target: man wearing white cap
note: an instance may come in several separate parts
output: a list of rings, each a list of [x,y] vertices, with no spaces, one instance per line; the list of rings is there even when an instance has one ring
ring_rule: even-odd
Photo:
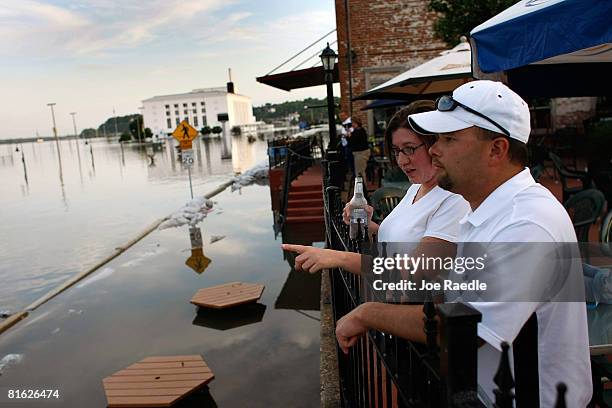
[[[535,182],[527,167],[527,147],[530,131],[530,116],[527,104],[515,93],[502,83],[490,81],[474,81],[458,87],[451,95],[438,98],[435,111],[411,115],[408,120],[414,131],[425,134],[438,134],[438,140],[430,149],[433,164],[438,168],[438,186],[465,197],[472,209],[460,223],[458,242],[503,243],[576,243],[576,238],[571,221],[564,208],[548,190]],[[585,302],[548,302],[543,300],[474,302],[469,303],[482,313],[482,321],[478,326],[478,335],[485,343],[478,350],[478,372],[479,396],[488,406],[492,406],[494,385],[492,380],[500,360],[501,342],[514,346],[524,327],[529,334],[527,341],[521,333],[521,350],[531,351],[528,358],[511,349],[514,370],[519,371],[519,366],[533,364],[533,371],[527,381],[519,374],[516,380],[517,406],[551,407],[555,405],[557,383],[564,382],[567,387],[566,401],[568,407],[585,407],[590,400],[592,389]],[[336,335],[340,346],[345,352],[356,343],[357,338],[369,329],[375,329],[414,341],[424,342],[423,312],[419,306],[401,305],[384,305],[367,301],[337,322]],[[513,279],[515,273],[523,278],[521,284],[528,288],[532,281],[542,281],[539,266],[544,265],[542,274],[551,273],[547,260],[533,250],[530,255],[540,258],[538,267],[527,264],[522,253],[500,262],[501,270]],[[536,244],[520,245],[521,251]]]
[[[472,209],[461,222],[458,242],[509,242],[554,243],[577,242],[570,218],[564,208],[548,190],[535,182],[527,167],[527,144],[530,132],[530,116],[527,104],[503,83],[491,81],[474,81],[457,88],[451,96],[444,96],[437,101],[436,110],[410,116],[409,121],[414,130],[421,133],[434,133],[439,135],[438,140],[430,149],[433,164],[439,168],[437,176],[440,187],[461,195],[469,202]],[[583,407],[590,401],[592,390],[585,303],[575,302],[547,302],[543,300],[527,302],[471,302],[482,314],[482,322],[478,328],[479,337],[487,342],[479,351],[479,386],[482,397],[493,399],[491,379],[499,360],[500,343],[505,341],[511,345],[528,322],[532,329],[534,353],[537,385],[532,392],[539,396],[540,407],[553,407],[557,396],[556,385],[563,381],[567,386],[566,406]],[[513,275],[518,268],[528,269],[526,288],[541,277],[533,275],[544,272],[527,264],[525,260],[509,260],[502,271]],[[520,356],[515,355],[514,365],[521,364]],[[517,258],[525,259],[524,246]],[[517,398],[521,390],[517,381]]]

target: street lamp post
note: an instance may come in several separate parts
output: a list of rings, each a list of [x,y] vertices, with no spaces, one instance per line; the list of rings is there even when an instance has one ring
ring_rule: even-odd
[[[54,109],[53,107],[57,104],[55,103],[49,103],[47,104],[51,109],[52,118],[53,124],[53,131],[56,143],[57,153],[58,151],[58,157],[61,163],[61,155],[57,131],[55,118],[54,113]]]
[[[337,142],[335,119],[335,106],[333,92],[333,71],[337,56],[337,55],[330,47],[328,42],[326,47],[322,52],[320,56],[325,74],[325,81],[327,88],[327,103],[329,127],[329,139],[330,137],[329,145],[330,149],[335,150]]]

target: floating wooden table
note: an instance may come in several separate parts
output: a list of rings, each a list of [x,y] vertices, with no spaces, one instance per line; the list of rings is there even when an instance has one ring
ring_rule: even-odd
[[[214,379],[214,375],[200,355],[185,355],[183,356],[168,356],[148,357],[110,376],[103,379],[103,383],[109,407],[168,407],[189,394],[204,386]]]
[[[211,308],[220,309],[257,301],[261,296],[264,289],[264,285],[260,284],[236,282],[232,282],[226,284],[200,289],[192,298],[190,302],[198,306]]]

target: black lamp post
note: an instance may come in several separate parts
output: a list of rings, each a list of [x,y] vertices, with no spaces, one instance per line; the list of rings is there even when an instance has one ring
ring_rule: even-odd
[[[329,136],[330,140],[329,145],[330,149],[335,150],[337,142],[335,119],[335,106],[333,92],[333,72],[335,63],[337,58],[337,55],[330,47],[328,42],[326,47],[322,52],[320,56],[325,74],[325,80],[327,88],[327,104],[328,110],[329,132]]]

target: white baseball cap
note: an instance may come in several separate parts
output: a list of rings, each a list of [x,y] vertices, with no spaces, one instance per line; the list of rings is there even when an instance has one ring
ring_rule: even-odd
[[[447,96],[438,99],[436,106],[437,110],[409,115],[409,122],[412,128],[418,133],[449,133],[475,126],[503,134],[526,144],[529,138],[530,130],[530,113],[527,103],[517,94],[501,82],[486,80],[477,80],[462,85],[454,90],[451,97]]]

